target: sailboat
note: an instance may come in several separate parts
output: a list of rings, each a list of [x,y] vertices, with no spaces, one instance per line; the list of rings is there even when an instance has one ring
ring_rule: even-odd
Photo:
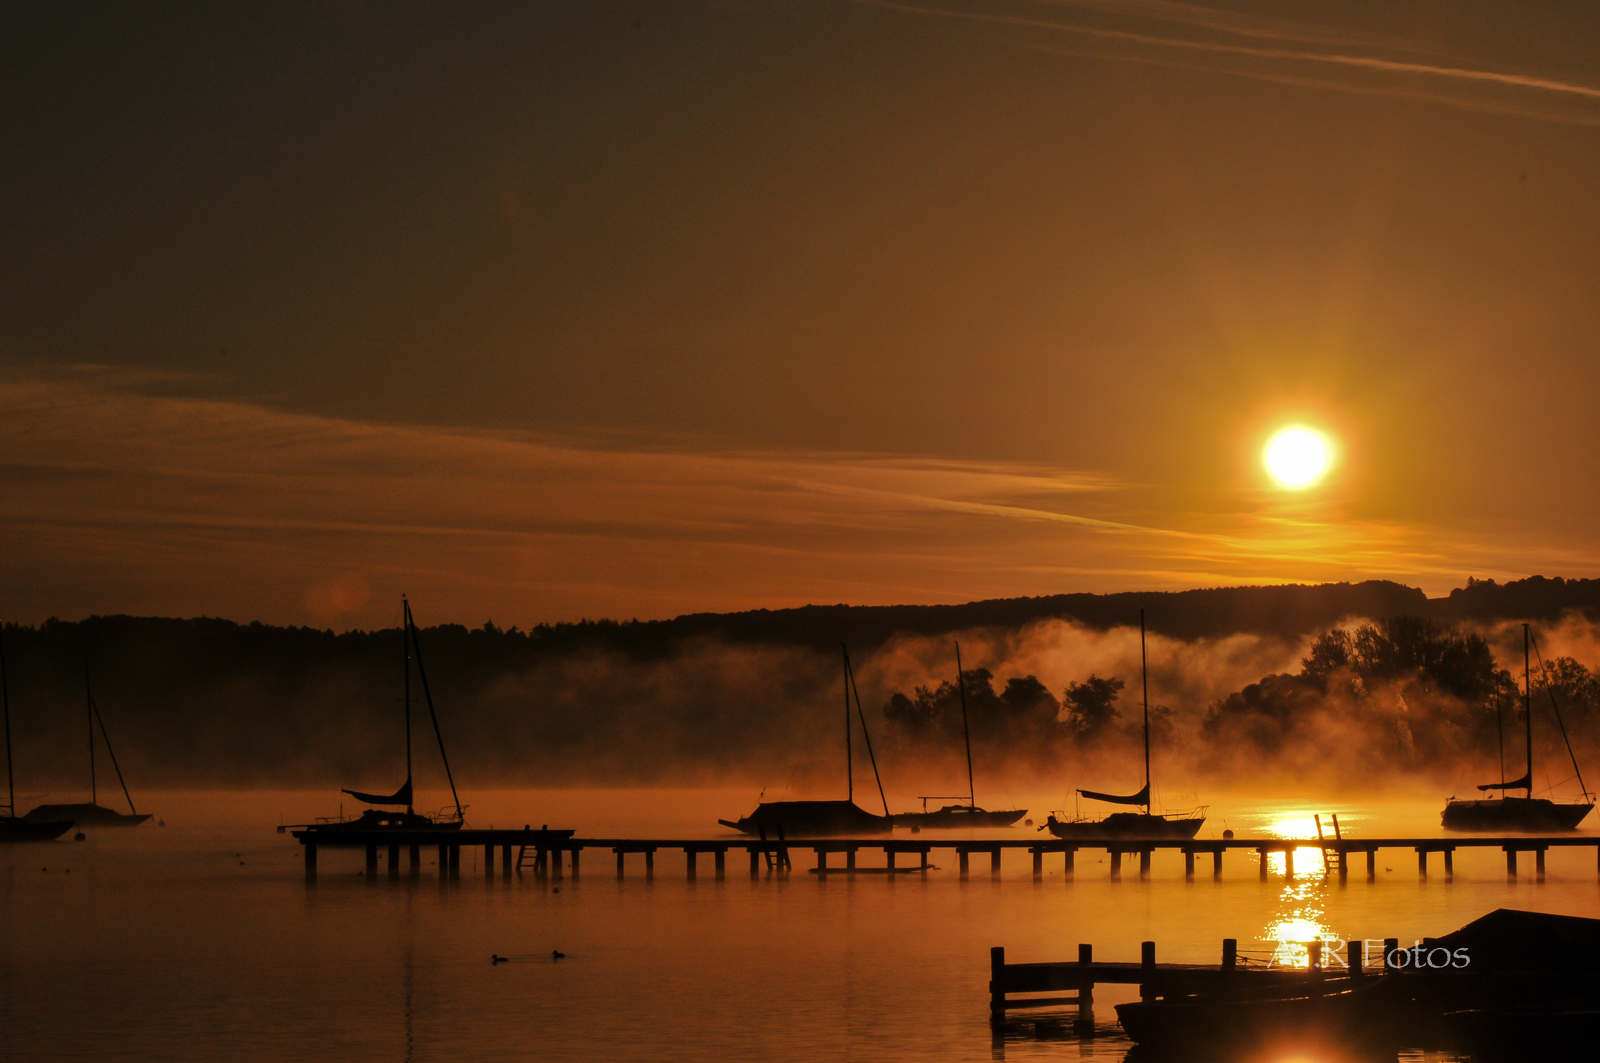
[[[959,647],[956,642],[957,676],[957,687],[960,698],[969,782],[968,803],[947,805],[934,812],[927,811],[928,800],[945,800],[950,798],[932,797],[918,797],[923,803],[922,812],[894,814],[891,818],[896,826],[909,826],[915,829],[953,829],[1010,826],[1027,814],[1025,809],[988,811],[976,806],[969,723]]]
[[[1442,826],[1446,829],[1463,831],[1517,831],[1532,832],[1575,829],[1594,807],[1594,799],[1584,786],[1569,740],[1567,746],[1583,798],[1579,802],[1559,802],[1533,796],[1533,741],[1531,703],[1531,676],[1529,655],[1532,639],[1530,626],[1524,623],[1524,699],[1526,771],[1523,777],[1511,781],[1478,785],[1479,792],[1501,790],[1501,797],[1466,800],[1448,799],[1442,815]],[[1525,789],[1526,797],[1505,796],[1505,790]],[[1552,707],[1560,724],[1560,715],[1551,689]],[[1563,738],[1567,739],[1565,728],[1561,723]]]
[[[1143,789],[1133,795],[1115,795],[1080,789],[1076,791],[1084,798],[1113,804],[1143,806],[1144,812],[1118,812],[1096,819],[1078,816],[1069,817],[1063,812],[1050,814],[1041,830],[1047,830],[1057,838],[1080,841],[1109,840],[1145,840],[1192,839],[1204,823],[1206,806],[1202,806],[1181,815],[1153,814],[1151,804],[1150,745],[1147,655],[1145,647],[1145,613],[1140,610],[1145,782]]]
[[[855,804],[853,798],[853,766],[851,696],[854,678],[847,650],[841,643],[843,659],[846,752],[847,768],[847,796],[846,800],[766,802],[762,800],[754,812],[735,821],[719,819],[719,824],[746,834],[776,837],[781,830],[782,837],[857,835],[890,833],[893,828],[859,698],[856,691],[856,706],[884,809],[883,817],[870,813]]]
[[[101,715],[92,693],[87,657],[84,664],[90,776],[91,780],[91,800],[87,803],[41,805],[30,811],[24,818],[33,822],[57,822],[65,820],[75,823],[79,828],[120,827],[136,826],[151,818],[151,814],[138,814],[134,805],[116,759]],[[95,757],[95,731],[97,723],[130,809],[126,814],[98,805],[97,776]]]
[[[464,810],[454,783],[426,676],[413,616],[408,600],[402,595],[404,720],[406,756],[406,780],[393,794],[383,795],[347,789],[340,791],[365,804],[380,806],[404,806],[404,811],[369,807],[356,819],[332,818],[320,819],[304,828],[321,834],[334,834],[342,832],[382,830],[459,830],[464,822]],[[433,815],[417,813],[414,804],[412,759],[411,710],[411,665],[414,660],[454,802],[453,813],[448,808]]]
[[[72,820],[32,821],[15,816],[15,798],[8,686],[2,636],[0,636],[0,701],[3,705],[4,724],[7,760],[8,800],[4,815],[0,817],[0,843],[55,840],[72,827]]]

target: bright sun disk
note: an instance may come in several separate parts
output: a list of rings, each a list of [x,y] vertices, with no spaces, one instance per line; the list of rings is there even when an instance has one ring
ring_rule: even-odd
[[[1313,485],[1324,475],[1331,463],[1330,447],[1325,437],[1320,433],[1306,427],[1287,427],[1274,434],[1266,446],[1263,457],[1267,470],[1281,486],[1292,489],[1301,489]]]

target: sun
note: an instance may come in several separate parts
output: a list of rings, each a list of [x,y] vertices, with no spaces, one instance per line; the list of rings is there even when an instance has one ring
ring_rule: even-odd
[[[1281,429],[1270,438],[1263,453],[1263,461],[1269,473],[1280,486],[1293,490],[1309,488],[1318,482],[1327,472],[1332,462],[1332,449],[1326,437],[1321,433],[1303,426],[1293,426]]]

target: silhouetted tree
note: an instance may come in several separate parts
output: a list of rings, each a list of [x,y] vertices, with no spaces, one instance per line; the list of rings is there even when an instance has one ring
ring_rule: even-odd
[[[1116,721],[1120,715],[1115,705],[1117,698],[1126,685],[1119,677],[1101,678],[1091,674],[1085,683],[1070,682],[1064,694],[1064,701],[1068,709],[1067,726],[1073,738],[1083,744],[1097,741]]]

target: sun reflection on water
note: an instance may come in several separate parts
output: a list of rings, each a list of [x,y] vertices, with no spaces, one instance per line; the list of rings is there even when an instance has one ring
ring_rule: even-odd
[[[1325,941],[1323,965],[1328,966],[1338,962],[1333,954],[1338,947],[1339,935],[1325,922],[1326,914],[1321,883],[1308,882],[1287,884],[1280,897],[1281,914],[1266,927],[1263,936],[1265,945],[1272,950],[1270,963],[1274,966],[1307,968],[1310,964],[1309,942],[1319,940]]]

